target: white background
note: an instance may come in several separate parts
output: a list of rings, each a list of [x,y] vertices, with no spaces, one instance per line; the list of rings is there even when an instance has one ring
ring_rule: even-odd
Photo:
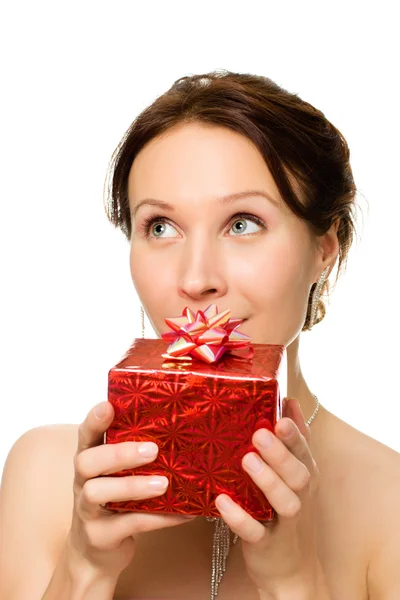
[[[341,131],[349,143],[354,176],[359,189],[358,235],[350,252],[348,266],[333,295],[325,321],[301,337],[301,361],[306,380],[325,407],[361,431],[400,451],[399,417],[399,305],[397,287],[400,212],[398,174],[399,107],[398,40],[394,3],[250,2],[115,2],[9,2],[1,17],[1,182],[0,245],[1,267],[1,380],[0,469],[14,441],[26,430],[44,424],[81,422],[93,405],[107,398],[107,370],[117,363],[134,338],[140,336],[139,306],[129,272],[129,246],[123,235],[108,222],[103,207],[103,184],[109,159],[120,138],[136,115],[181,76],[221,68],[264,75],[318,107]],[[155,337],[147,325],[146,337]]]

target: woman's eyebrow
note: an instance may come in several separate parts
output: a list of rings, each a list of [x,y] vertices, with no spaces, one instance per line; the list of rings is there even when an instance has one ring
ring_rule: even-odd
[[[263,197],[273,204],[279,208],[279,202],[270,195],[263,191],[259,190],[251,190],[247,191],[239,192],[225,196],[217,198],[216,197],[216,201],[223,204],[230,203],[237,201],[250,196],[254,196]],[[159,207],[172,212],[175,210],[174,206],[164,201],[151,198],[145,198],[138,203],[131,211],[131,216],[134,217],[140,207],[146,204]]]

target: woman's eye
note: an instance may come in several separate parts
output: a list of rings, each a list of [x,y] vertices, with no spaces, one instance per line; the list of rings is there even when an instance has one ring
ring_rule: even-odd
[[[174,230],[176,235],[176,229],[170,224],[162,220],[156,220],[158,221],[153,220],[153,221],[147,224],[146,227],[147,235],[151,235],[153,237],[158,237],[156,238],[165,237],[174,237],[174,235],[170,230]]]
[[[142,228],[146,236],[150,238],[166,238],[175,237],[178,232],[171,224],[162,217],[149,217],[143,224]],[[238,236],[245,234],[247,235],[256,233],[261,229],[265,229],[265,226],[261,219],[252,215],[237,215],[230,228],[229,231],[233,231],[231,235]]]
[[[239,235],[244,233],[248,234],[255,233],[262,227],[261,222],[257,222],[259,220],[253,217],[251,218],[247,218],[241,217],[243,218],[236,219],[233,223],[230,230],[234,231],[233,235]],[[250,228],[248,223],[251,223]]]

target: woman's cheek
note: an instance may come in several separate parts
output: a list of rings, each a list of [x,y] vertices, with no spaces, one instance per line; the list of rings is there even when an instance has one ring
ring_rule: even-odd
[[[154,285],[156,270],[152,263],[151,258],[147,252],[141,252],[139,248],[132,248],[130,255],[130,270],[133,283],[140,296],[149,292],[149,288]]]
[[[171,264],[167,264],[160,254],[157,258],[148,254],[141,255],[137,254],[132,258],[130,263],[132,280],[140,299],[147,314],[151,319],[157,331],[162,330],[167,330],[164,319],[169,313],[165,314],[165,299],[169,298],[173,303],[176,296],[176,277],[173,272],[173,268]]]

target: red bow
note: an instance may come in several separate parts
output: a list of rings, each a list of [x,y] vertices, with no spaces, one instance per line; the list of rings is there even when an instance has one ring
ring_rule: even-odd
[[[209,364],[218,362],[225,352],[246,347],[251,351],[249,347],[252,338],[236,330],[242,323],[244,319],[229,319],[230,308],[218,314],[218,307],[212,303],[205,311],[198,310],[196,316],[190,308],[186,307],[180,317],[165,318],[165,322],[173,331],[161,334],[163,339],[172,343],[167,350],[167,354],[163,354],[163,358],[191,360],[193,356]]]

